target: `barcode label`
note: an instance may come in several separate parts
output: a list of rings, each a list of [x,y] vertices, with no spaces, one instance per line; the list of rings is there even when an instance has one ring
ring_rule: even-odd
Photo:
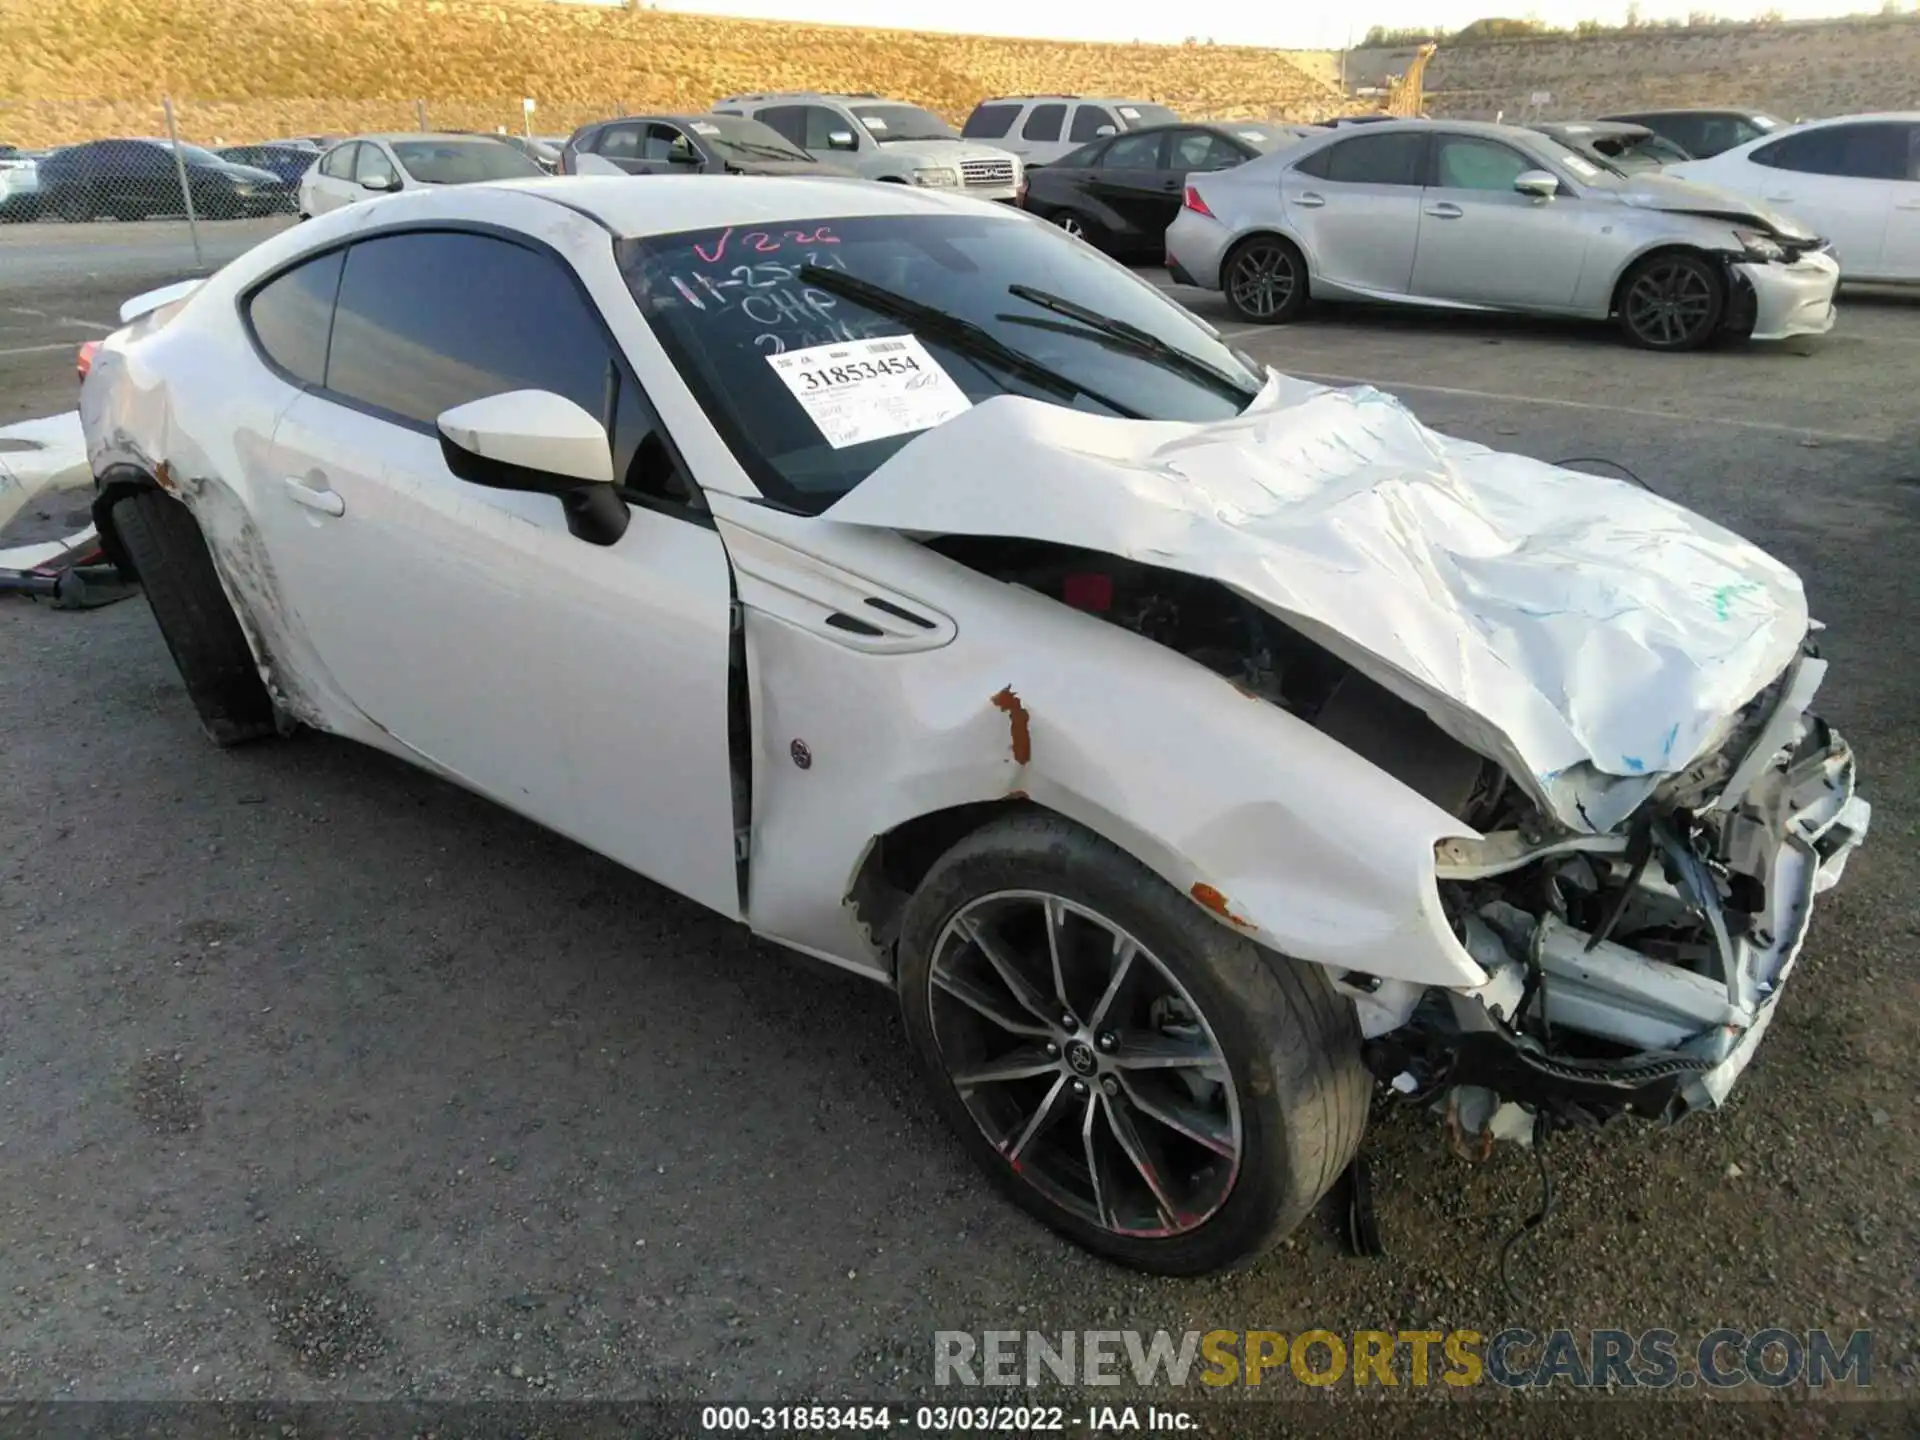
[[[906,343],[900,340],[876,340],[868,343],[868,354],[882,354],[903,351],[907,348]]]

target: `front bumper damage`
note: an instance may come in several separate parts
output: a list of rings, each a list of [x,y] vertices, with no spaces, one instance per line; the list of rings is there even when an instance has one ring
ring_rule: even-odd
[[[1662,1122],[1724,1103],[1767,1031],[1807,933],[1815,897],[1835,884],[1868,829],[1870,806],[1855,790],[1855,760],[1845,741],[1806,709],[1825,671],[1825,662],[1806,654],[1743,713],[1723,748],[1679,773],[1613,834],[1583,835],[1526,827],[1436,846],[1437,881],[1461,942],[1489,974],[1487,983],[1469,991],[1428,990],[1403,1024],[1367,1041],[1368,1065],[1398,1092],[1443,1106],[1458,1140],[1527,1139],[1541,1114],[1563,1126],[1594,1127],[1626,1113]]]
[[[1815,251],[1799,255],[1790,262],[1738,261],[1728,266],[1734,284],[1737,318],[1730,312],[1730,322],[1753,341],[1773,341],[1799,336],[1825,334],[1833,328],[1837,314],[1835,298],[1840,276],[1838,264],[1829,252]]]

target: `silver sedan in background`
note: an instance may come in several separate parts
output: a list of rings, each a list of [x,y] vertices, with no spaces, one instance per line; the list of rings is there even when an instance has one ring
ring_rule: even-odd
[[[1617,320],[1631,341],[1654,350],[1692,350],[1724,335],[1769,340],[1830,330],[1839,271],[1823,240],[1802,224],[1743,196],[1656,173],[1629,175],[1532,130],[1489,123],[1411,120],[1331,131],[1222,173],[1191,177],[1180,213],[1167,233],[1167,264],[1175,280],[1222,292],[1238,318],[1264,324],[1292,320],[1310,297]]]

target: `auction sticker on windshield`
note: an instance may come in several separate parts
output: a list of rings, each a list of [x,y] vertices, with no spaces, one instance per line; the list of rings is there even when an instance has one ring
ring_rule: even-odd
[[[915,336],[908,335],[831,343],[765,357],[834,450],[929,429],[971,408],[971,401]]]

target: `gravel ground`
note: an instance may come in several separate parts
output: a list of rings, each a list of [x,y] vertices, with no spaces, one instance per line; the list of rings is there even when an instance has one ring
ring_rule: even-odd
[[[1913,556],[1920,551],[1920,429],[1911,400],[1920,307],[1853,297],[1829,340],[1692,357],[1646,357],[1588,329],[1341,313],[1239,342],[1301,373],[1376,376],[1450,432],[1550,459],[1603,455],[1773,550],[1804,574],[1833,664],[1822,707],[1861,752],[1876,830],[1822,910],[1781,1015],[1727,1112],[1676,1128],[1555,1139],[1556,1212],[1516,1258],[1517,1307],[1502,1296],[1494,1252],[1538,1200],[1537,1172],[1524,1151],[1469,1165],[1424,1114],[1379,1112],[1368,1138],[1389,1258],[1349,1259],[1329,1209],[1250,1273],[1183,1284],[1134,1277],[1071,1250],[988,1193],[919,1093],[887,993],[782,952],[498,808],[355,745],[315,735],[223,754],[206,745],[142,601],[81,614],[0,602],[0,845],[0,1399],[726,1399],[929,1396],[934,1330],[1595,1328],[1873,1330],[1875,1405],[1479,1405],[1444,1410],[1338,1386],[1309,1405],[1211,1407],[1205,1432],[1487,1433],[1720,1432],[1913,1434],[1920,1383],[1915,1024],[1920,765],[1916,765]],[[0,355],[0,407],[27,393],[41,414],[71,402],[70,357]],[[82,278],[44,304],[0,281],[0,317],[18,307],[105,321],[130,286]]]

